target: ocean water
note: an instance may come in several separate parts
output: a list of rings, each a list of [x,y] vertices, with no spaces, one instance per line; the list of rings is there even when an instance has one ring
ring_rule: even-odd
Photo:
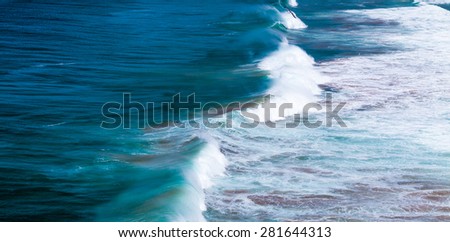
[[[313,0],[283,1],[261,0],[219,0],[215,1],[173,0],[88,2],[84,1],[0,1],[0,221],[450,221],[450,37],[450,1]],[[102,105],[108,102],[122,102],[123,93],[131,93],[133,101],[156,103],[157,122],[173,122],[175,117],[166,117],[161,103],[170,101],[179,92],[184,98],[195,92],[196,101],[221,103],[257,101],[269,93],[276,104],[293,103],[285,118],[271,116],[277,127],[240,128],[238,124],[246,120],[238,110],[229,113],[234,124],[232,128],[189,128],[139,129],[136,124],[144,117],[126,113],[133,123],[132,128],[102,129]],[[332,93],[333,103],[346,102],[340,114],[347,126],[282,128],[307,102],[327,103],[326,95]],[[327,113],[315,112],[311,117],[322,121]],[[252,108],[253,112],[265,119],[261,109]],[[190,120],[202,120],[199,115]]]

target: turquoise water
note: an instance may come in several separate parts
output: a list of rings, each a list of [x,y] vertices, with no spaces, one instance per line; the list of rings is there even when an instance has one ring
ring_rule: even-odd
[[[448,4],[434,5],[410,1],[312,1],[298,1],[298,5],[269,0],[167,1],[148,1],[89,3],[82,1],[38,2],[0,1],[0,102],[1,106],[0,171],[0,221],[450,221],[450,135],[449,91],[450,87],[450,52]],[[123,93],[131,93],[134,101],[162,103],[170,101],[177,92],[185,97],[195,92],[197,101],[227,103],[235,101],[259,100],[262,95],[271,94],[277,103],[290,102],[297,108],[308,102],[324,103],[327,90],[332,90],[334,102],[347,102],[341,114],[348,127],[333,126],[310,129],[303,126],[294,129],[259,127],[253,129],[233,128],[194,128],[138,129],[136,113],[131,113],[132,129],[101,129],[101,106],[109,101],[121,102]],[[234,123],[244,121],[239,111],[232,111]],[[276,121],[279,127],[292,120],[290,116]],[[319,111],[312,116],[320,121],[326,115]],[[289,7],[298,18],[293,17],[284,7]],[[157,105],[156,113],[159,118],[162,108]],[[333,88],[319,89],[320,84]]]

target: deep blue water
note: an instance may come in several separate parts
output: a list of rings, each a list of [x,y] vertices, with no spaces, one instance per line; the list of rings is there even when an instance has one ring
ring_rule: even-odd
[[[282,19],[287,3],[267,0],[153,1],[58,1],[0,1],[0,158],[0,221],[196,221],[205,219],[213,221],[360,220],[364,221],[395,220],[448,221],[448,202],[450,196],[448,134],[441,133],[449,127],[448,103],[450,99],[445,91],[450,80],[446,61],[450,48],[446,35],[449,31],[427,16],[431,15],[449,24],[447,11],[439,7],[398,0],[326,1],[302,0],[297,7],[290,7],[299,19]],[[310,68],[328,77],[327,85],[338,87],[337,99],[351,103],[344,112],[350,128],[333,128],[282,130],[200,129],[183,129],[143,130],[136,127],[138,117],[132,112],[132,129],[101,129],[101,106],[108,102],[121,102],[123,93],[131,93],[134,101],[157,103],[157,118],[163,113],[158,103],[170,101],[178,92],[184,97],[195,92],[197,102],[226,102],[256,100],[271,90],[284,80],[273,77],[277,69],[263,70],[257,65],[277,50],[283,41],[301,48],[318,63]],[[286,22],[300,19],[308,28],[289,29]],[[293,73],[300,79],[311,74],[301,70]],[[173,117],[163,116],[156,121],[173,121]],[[436,39],[425,39],[430,32]],[[324,91],[315,98],[323,100]],[[287,166],[298,173],[288,173]],[[405,121],[402,129],[395,125]],[[424,14],[413,10],[424,8]],[[281,55],[280,64],[286,59]]]

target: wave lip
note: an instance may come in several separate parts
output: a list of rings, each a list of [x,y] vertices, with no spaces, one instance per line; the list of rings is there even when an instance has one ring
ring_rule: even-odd
[[[299,47],[292,45],[284,38],[281,42],[278,49],[263,59],[258,64],[258,68],[269,73],[269,78],[273,79],[273,84],[266,93],[274,97],[271,101],[276,103],[278,107],[285,103],[292,103],[293,108],[285,110],[283,117],[278,117],[278,109],[271,109],[270,120],[279,120],[297,113],[301,112],[304,105],[315,100],[315,95],[320,94],[320,89],[317,84],[324,82],[324,77],[320,73],[316,71],[314,66],[315,60]],[[193,160],[193,167],[185,171],[184,175],[189,184],[186,195],[182,198],[187,200],[184,210],[189,208],[190,212],[180,211],[179,216],[175,221],[204,221],[203,211],[206,211],[205,196],[205,191],[214,185],[214,179],[224,175],[228,160],[221,151],[219,142],[209,134],[205,133],[201,137],[206,143]],[[280,17],[279,21],[288,29],[302,29],[308,27],[292,11],[280,12],[277,11]],[[263,108],[257,108],[252,111],[259,116],[261,120],[266,120]],[[290,6],[297,6],[297,1],[289,1]]]
[[[288,12],[284,12],[280,13],[281,21],[282,24],[288,29],[294,30],[297,29],[303,29],[307,28],[307,25],[296,16],[295,13],[289,10]]]
[[[290,45],[286,39],[280,45],[278,50],[269,55],[258,64],[259,69],[269,72],[269,78],[273,79],[273,84],[266,93],[272,96],[272,102],[276,103],[278,108],[285,103],[292,104],[292,109],[286,109],[283,118],[278,114],[276,109],[270,114],[271,120],[278,120],[283,119],[287,116],[291,116],[302,111],[304,105],[315,101],[315,95],[320,94],[319,84],[326,82],[326,78],[317,71],[314,66],[315,62],[313,58],[307,54],[304,50],[294,45]],[[262,114],[263,109],[256,112],[262,120],[266,120]]]
[[[289,6],[293,7],[297,7],[298,5],[297,1],[295,0],[289,0],[288,3]]]
[[[184,210],[189,210],[189,212],[184,211],[180,211],[179,217],[174,219],[176,221],[206,221],[202,212],[206,211],[205,196],[205,189],[207,189],[214,185],[213,179],[224,175],[228,161],[225,156],[220,150],[220,144],[211,136],[204,135],[201,137],[206,143],[205,145],[200,151],[193,160],[193,167],[184,173],[189,185],[188,191],[184,198],[190,202],[185,201],[182,203],[191,205],[188,209],[184,206]]]

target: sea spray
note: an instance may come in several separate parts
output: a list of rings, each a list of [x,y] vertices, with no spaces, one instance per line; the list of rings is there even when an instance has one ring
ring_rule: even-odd
[[[298,5],[297,1],[295,0],[288,0],[288,2],[289,6],[293,7],[297,7]]]
[[[297,29],[302,29],[307,28],[307,25],[301,21],[301,19],[296,16],[295,13],[289,10],[286,12],[282,12],[280,13],[281,23],[288,29],[294,30]]]
[[[191,169],[189,169],[185,172],[185,176],[188,182],[189,186],[187,189],[186,195],[181,199],[185,199],[189,202],[185,202],[182,204],[193,205],[189,207],[189,215],[182,212],[178,213],[180,217],[173,219],[176,221],[205,221],[202,212],[206,210],[204,190],[209,188],[214,184],[213,180],[218,177],[225,175],[225,168],[228,162],[225,156],[220,150],[220,145],[213,137],[207,134],[201,134],[200,137],[204,140],[205,144],[193,160],[193,164]]]
[[[268,89],[266,93],[272,96],[271,102],[276,103],[278,108],[285,103],[292,104],[292,108],[288,109],[284,111],[284,116],[280,116],[277,109],[271,109],[270,120],[279,120],[297,113],[300,113],[305,105],[316,100],[315,95],[321,94],[318,85],[327,81],[326,77],[317,71],[314,66],[314,59],[298,46],[290,45],[285,38],[280,44],[279,49],[272,53],[261,61],[258,65],[260,69],[269,73],[269,77],[273,82],[272,86]],[[255,111],[261,120],[267,120],[263,108]]]
[[[315,101],[315,95],[320,94],[319,84],[325,81],[325,77],[315,70],[314,63],[314,59],[298,46],[290,45],[287,39],[283,37],[278,49],[266,57],[258,63],[258,68],[268,72],[268,76],[273,80],[272,86],[265,92],[273,97],[272,102],[276,103],[278,107],[284,103],[293,103],[293,108],[284,112],[286,116],[292,115],[300,112],[305,104]],[[204,221],[202,213],[206,210],[205,199],[205,190],[214,185],[213,179],[225,175],[225,169],[228,163],[227,159],[221,151],[219,142],[208,133],[203,133],[201,137],[205,142],[204,146],[199,152],[193,160],[193,167],[184,173],[189,185],[188,191],[183,199],[187,199],[191,205],[189,214],[182,214],[180,211],[180,217],[173,220],[182,221]],[[274,8],[269,8],[269,10],[276,10],[279,16],[279,20],[286,28],[291,30],[308,28],[292,11],[280,12]],[[261,121],[266,119],[262,108],[258,108],[251,111],[259,116]],[[285,118],[277,115],[276,110],[272,111],[270,120],[277,120]],[[289,1],[291,6],[297,6],[296,1]]]

